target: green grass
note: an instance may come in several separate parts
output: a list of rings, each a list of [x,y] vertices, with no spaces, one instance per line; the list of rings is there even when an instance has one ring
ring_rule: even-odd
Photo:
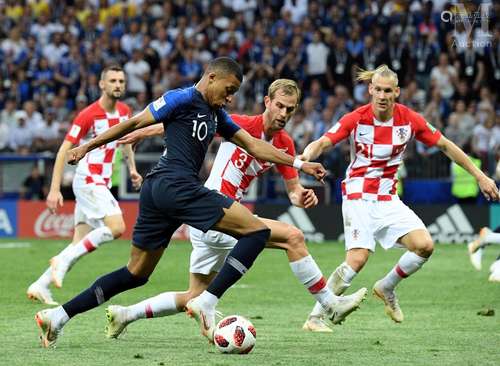
[[[28,301],[25,296],[26,287],[46,268],[47,260],[65,246],[62,242],[21,240],[31,242],[31,247],[0,249],[0,365],[229,365],[361,365],[498,365],[500,361],[500,285],[487,282],[487,271],[475,272],[470,265],[463,246],[438,246],[431,260],[422,271],[400,285],[398,292],[405,317],[404,324],[394,324],[384,313],[382,304],[370,296],[359,311],[351,315],[342,326],[335,326],[333,334],[313,334],[302,331],[301,326],[313,303],[312,299],[291,274],[284,253],[277,251],[265,251],[248,274],[220,302],[219,309],[226,314],[237,313],[250,318],[257,329],[257,346],[250,355],[221,355],[199,335],[197,325],[183,314],[159,319],[143,320],[130,325],[126,334],[116,341],[104,338],[104,305],[75,318],[66,326],[55,350],[41,349],[38,344],[38,332],[33,317],[44,306]],[[187,286],[190,245],[184,243],[173,243],[147,285],[111,299],[110,304],[131,304],[166,290],[181,290]],[[96,277],[122,266],[128,260],[129,244],[123,240],[107,245],[78,262],[66,279],[63,289],[52,291],[57,300],[66,301],[93,282]],[[385,251],[378,249],[352,287],[369,287],[392,267],[403,251],[397,250]],[[310,249],[326,277],[343,259],[343,246],[310,244]],[[497,253],[490,247],[484,259],[485,268],[489,266]],[[476,313],[483,308],[495,308],[496,316],[480,316]],[[13,241],[3,239],[0,244]]]

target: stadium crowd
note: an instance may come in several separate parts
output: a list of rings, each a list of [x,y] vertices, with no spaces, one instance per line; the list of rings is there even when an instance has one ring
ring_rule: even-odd
[[[192,85],[200,76],[207,61],[218,56],[231,56],[244,66],[244,82],[229,110],[253,114],[262,112],[267,88],[274,78],[289,78],[298,81],[303,91],[301,106],[287,127],[299,152],[310,142],[323,134],[347,112],[368,102],[367,84],[355,81],[356,67],[371,69],[384,62],[398,73],[401,89],[400,101],[423,114],[427,120],[466,151],[480,159],[482,169],[493,176],[500,154],[500,2],[481,8],[469,1],[468,18],[461,18],[459,11],[465,9],[441,0],[427,1],[382,0],[378,1],[261,0],[183,1],[124,0],[54,1],[35,0],[17,1],[0,1],[0,152],[6,154],[25,154],[37,152],[55,152],[76,113],[98,98],[100,91],[98,85],[99,74],[105,65],[116,62],[124,66],[128,80],[126,101],[136,113],[168,89]],[[414,143],[406,152],[408,177],[449,177],[450,163],[437,149]],[[323,162],[337,177],[342,176],[349,160],[347,142],[333,148]],[[153,139],[139,146],[139,151],[161,151],[162,139]]]

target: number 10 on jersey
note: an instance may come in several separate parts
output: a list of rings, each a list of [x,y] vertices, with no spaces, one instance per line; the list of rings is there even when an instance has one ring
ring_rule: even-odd
[[[208,132],[208,127],[206,122],[204,121],[198,122],[198,120],[192,120],[193,124],[193,128],[192,135],[193,138],[197,137],[199,141],[203,141],[207,136]]]

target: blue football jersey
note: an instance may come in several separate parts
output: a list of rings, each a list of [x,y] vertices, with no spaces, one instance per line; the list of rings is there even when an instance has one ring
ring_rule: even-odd
[[[210,107],[201,94],[194,86],[190,88],[170,90],[148,106],[156,121],[160,121],[164,124],[166,150],[150,174],[164,174],[174,179],[178,178],[198,180],[198,174],[204,160],[209,145],[216,133],[228,140],[240,129],[223,109],[214,109]]]

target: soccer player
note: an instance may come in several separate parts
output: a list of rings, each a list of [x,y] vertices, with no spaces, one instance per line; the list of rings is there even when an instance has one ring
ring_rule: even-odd
[[[27,290],[28,298],[35,299],[47,304],[56,305],[49,288],[51,281],[57,287],[61,287],[66,273],[79,258],[93,251],[103,244],[121,236],[125,230],[125,225],[120,207],[110,191],[112,166],[117,146],[117,142],[110,142],[101,148],[92,152],[78,164],[72,186],[76,201],[74,215],[75,225],[72,243],[49,261],[51,265]],[[46,200],[47,207],[54,214],[64,203],[60,188],[66,154],[73,146],[81,141],[85,142],[106,131],[111,127],[130,118],[130,108],[118,100],[124,95],[126,82],[124,70],[116,64],[102,70],[99,86],[102,94],[99,99],[87,107],[78,114],[58,151],[54,165],[50,191]],[[133,150],[130,145],[124,145],[123,149],[127,162],[133,186],[138,189],[143,181],[136,169]]]
[[[184,311],[187,302],[204,291],[221,267],[227,255],[237,242],[232,236],[211,230],[205,233],[190,226],[190,237],[193,247],[190,263],[190,277],[189,290],[182,292],[166,292],[128,307],[113,305],[106,309],[108,323],[107,336],[111,338],[117,338],[128,324],[139,319],[172,315]],[[300,98],[300,90],[293,80],[277,79],[268,87],[268,95],[264,97],[265,109],[263,114],[255,116],[231,115],[232,120],[256,138],[264,139],[291,156],[295,155],[294,142],[283,128],[296,111]],[[221,144],[209,177],[205,184],[207,188],[214,189],[239,202],[253,180],[268,170],[274,165],[254,158],[242,148],[227,140]],[[303,283],[313,296],[321,303],[335,298],[326,285],[326,281],[313,258],[309,255],[302,232],[294,226],[274,220],[260,218],[271,230],[271,235],[266,247],[285,249],[289,259],[291,270],[299,281]],[[306,189],[300,184],[297,171],[287,165],[277,165],[278,170],[283,178],[291,203],[298,207],[310,208],[316,206],[318,199],[312,189]],[[362,288],[358,294],[338,298],[339,304],[326,304],[327,308],[337,309],[335,323],[339,322],[359,305],[367,290]],[[119,141],[133,144],[145,136],[163,135],[163,125],[154,125],[147,128],[135,131]],[[332,331],[326,324],[321,324],[321,330]]]
[[[482,267],[482,257],[485,247],[490,244],[500,244],[500,225],[494,231],[486,227],[482,228],[479,233],[479,234],[475,240],[468,244],[468,251],[472,265],[479,271]],[[494,282],[500,282],[500,256],[495,260],[490,267],[490,272],[489,281]]]
[[[94,308],[121,292],[144,285],[156,266],[176,229],[184,222],[204,232],[213,229],[232,235],[239,239],[229,254],[222,268],[196,302],[188,303],[188,310],[202,321],[202,332],[210,336],[215,325],[215,307],[218,300],[230,286],[237,282],[250,267],[264,247],[270,236],[270,229],[242,205],[217,191],[206,188],[199,182],[198,173],[203,161],[209,144],[216,133],[242,147],[256,158],[297,168],[319,180],[323,179],[326,173],[321,164],[304,162],[277,149],[267,142],[255,138],[233,123],[223,108],[232,98],[241,84],[242,72],[238,63],[228,57],[220,57],[210,62],[198,83],[192,87],[168,91],[137,115],[126,121],[117,125],[86,143],[68,152],[68,161],[73,164],[82,159],[88,152],[117,139],[137,129],[160,122],[164,124],[166,150],[155,167],[145,179],[141,189],[138,218],[134,230],[130,258],[127,265],[98,279],[87,289],[62,306],[37,312],[35,319],[41,330],[41,342],[44,347],[54,345],[63,326],[74,316]]]
[[[432,254],[434,245],[431,237],[425,226],[412,210],[400,201],[396,192],[397,179],[396,174],[408,142],[413,137],[429,146],[435,145],[441,149],[445,154],[475,177],[482,192],[488,200],[498,200],[499,194],[495,182],[480,171],[460,148],[446,138],[420,115],[406,106],[396,103],[396,99],[400,93],[397,74],[383,64],[373,71],[359,71],[358,80],[369,81],[369,92],[372,102],[345,115],[323,136],[306,147],[301,158],[307,161],[312,161],[333,145],[346,138],[350,139],[352,160],[346,171],[346,177],[342,183],[343,202],[342,207],[344,226],[346,253],[345,261],[330,276],[329,283],[335,294],[341,294],[350,286],[352,281],[366,263],[371,252],[375,251],[375,240],[385,249],[400,245],[407,249],[396,265],[386,276],[375,283],[373,289],[373,294],[384,302],[386,312],[392,320],[399,323],[403,321],[403,315],[394,289],[399,282],[419,270]],[[323,316],[323,308],[317,304],[311,313],[305,325],[313,318]]]

